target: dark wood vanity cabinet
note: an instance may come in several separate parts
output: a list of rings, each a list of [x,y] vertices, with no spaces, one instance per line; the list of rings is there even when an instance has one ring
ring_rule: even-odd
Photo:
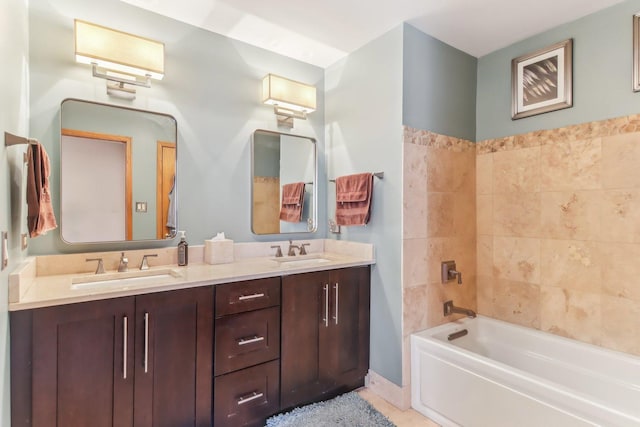
[[[211,426],[213,306],[213,287],[199,287],[189,289],[136,296],[135,367],[134,426]]]
[[[363,385],[369,362],[369,266],[365,266],[221,284],[208,286],[11,312],[11,394],[12,426],[90,426],[94,427],[201,426],[231,427],[264,425],[266,418],[282,410],[332,397]]]
[[[17,426],[183,426],[211,426],[213,289],[209,286],[175,291],[26,310],[11,313],[12,425]]]
[[[133,297],[122,298],[29,310],[11,313],[12,426],[72,426],[76,425],[109,426],[133,426],[133,356],[135,301]]]
[[[216,289],[216,305],[214,364],[214,425],[218,427],[263,426],[266,418],[279,411],[280,404],[280,326],[280,277],[217,285]]]
[[[370,282],[370,267],[366,266],[284,276],[282,282],[281,408],[285,409],[328,398],[363,385],[369,366]]]

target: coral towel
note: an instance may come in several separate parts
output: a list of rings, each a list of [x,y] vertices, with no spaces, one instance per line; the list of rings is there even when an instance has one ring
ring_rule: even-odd
[[[27,227],[28,226],[30,237],[36,237],[43,234],[53,229],[57,228],[57,222],[53,211],[49,186],[50,167],[49,158],[44,148],[41,144],[37,143],[29,145],[28,154],[28,164],[26,196],[28,207]]]
[[[302,218],[302,213],[304,201],[305,186],[304,182],[299,182],[282,185],[282,201],[280,213],[280,220],[291,222],[300,222]]]
[[[361,173],[359,174],[349,175],[336,178],[336,224],[345,226],[354,225],[364,225],[368,223],[370,215],[373,187],[373,173]]]

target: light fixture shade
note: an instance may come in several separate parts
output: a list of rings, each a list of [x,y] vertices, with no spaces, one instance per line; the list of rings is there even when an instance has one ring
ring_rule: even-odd
[[[75,24],[75,49],[76,61],[88,64],[95,64],[103,68],[139,76],[149,76],[155,79],[162,80],[164,73],[164,47],[163,43],[76,19]]]
[[[315,111],[316,107],[316,87],[272,74],[269,74],[263,78],[263,92],[262,96],[264,104],[274,105],[296,111],[307,113]]]

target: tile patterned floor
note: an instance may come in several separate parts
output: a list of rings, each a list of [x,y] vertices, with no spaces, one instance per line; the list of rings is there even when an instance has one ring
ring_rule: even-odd
[[[358,391],[359,395],[366,400],[398,427],[438,427],[440,426],[411,408],[405,411],[400,410],[396,407],[372,392],[368,389],[364,388]]]

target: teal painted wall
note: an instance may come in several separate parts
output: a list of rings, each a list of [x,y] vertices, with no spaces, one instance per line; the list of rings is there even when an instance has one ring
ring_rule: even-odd
[[[400,26],[361,48],[327,69],[325,75],[326,90],[325,135],[327,158],[327,174],[330,179],[347,174],[384,171],[384,180],[375,179],[371,220],[367,226],[342,227],[342,234],[328,236],[337,239],[375,244],[376,264],[372,269],[371,298],[371,369],[397,384],[402,384],[402,336],[401,331],[402,309],[401,263],[402,233],[402,59],[403,30]],[[328,217],[335,218],[335,187],[330,185],[328,201]]]
[[[8,276],[24,259],[25,253],[20,246],[20,232],[24,231],[22,218],[26,218],[26,209],[23,209],[24,197],[24,167],[22,159],[27,146],[4,147],[4,141],[0,147],[0,231],[8,231],[9,261],[8,267],[0,272],[0,344],[0,426],[10,426],[10,351],[8,305]],[[0,56],[3,60],[2,71],[3,77],[0,81],[0,131],[6,131],[21,136],[28,136],[28,121],[29,117],[28,90],[28,36],[27,2],[23,0],[3,0],[0,4]]]
[[[295,128],[279,130],[318,139],[320,151],[324,145],[324,70],[206,31],[140,9],[117,0],[105,0],[97,3],[80,0],[31,0],[29,6],[30,40],[30,133],[45,145],[53,165],[51,179],[55,214],[59,215],[59,126],[60,102],[67,97],[127,106],[169,114],[176,118],[178,125],[178,216],[180,229],[186,230],[189,243],[196,245],[222,231],[235,241],[277,240],[285,237],[253,236],[250,225],[250,152],[251,135],[256,128],[278,130],[273,109],[260,103],[261,78],[268,73],[274,73],[296,80],[316,85],[318,90],[318,110],[309,116],[309,121],[295,120]],[[130,102],[107,97],[104,80],[91,77],[90,67],[75,63],[73,52],[73,18],[81,19],[159,40],[165,43],[165,78],[159,82],[152,82],[152,88],[139,88],[136,101]],[[63,243],[57,230],[30,242],[29,254],[39,254],[147,248],[177,244],[177,240],[159,243],[131,243],[69,246]],[[294,239],[323,237],[326,230],[326,212],[319,211],[319,231],[312,235],[287,235]],[[320,155],[320,171],[324,171],[324,156]],[[321,187],[319,197],[326,198],[326,190]]]
[[[524,133],[542,129],[550,129],[633,114],[640,113],[640,93],[632,92],[632,16],[640,10],[640,1],[629,0],[622,3],[514,44],[478,59],[477,132],[477,141]],[[573,84],[574,104],[571,108],[511,121],[511,59],[569,38],[574,38],[573,70]]]
[[[260,134],[258,138],[259,143],[254,146],[254,154],[255,158],[254,162],[254,173],[256,176],[275,177],[280,177],[280,136],[269,134]]]
[[[414,128],[427,130],[441,134],[474,141],[476,132],[476,77],[477,59],[438,40],[418,30],[409,24],[405,24],[403,41],[403,124]]]

